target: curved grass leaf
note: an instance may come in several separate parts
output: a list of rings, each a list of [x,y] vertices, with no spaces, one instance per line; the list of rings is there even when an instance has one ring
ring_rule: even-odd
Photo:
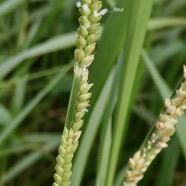
[[[172,17],[168,18],[170,17],[163,18],[165,17],[162,17],[158,18],[154,18],[149,21],[148,26],[148,30],[162,29],[163,28],[169,27],[173,27],[177,26],[186,25],[186,18],[184,17],[178,18],[180,17]]]
[[[27,50],[10,58],[5,60],[0,63],[0,79],[2,79],[4,77],[13,69],[18,65],[20,64],[26,59],[39,56],[44,54],[67,48],[72,46],[76,44],[75,43],[76,33],[72,32],[74,33],[65,34],[61,36],[58,36],[47,41],[34,47]]]
[[[38,160],[44,156],[46,157],[46,154],[48,154],[48,152],[56,148],[59,144],[59,137],[57,138],[55,140],[55,138],[51,140],[41,147],[36,152],[32,152],[27,155],[10,168],[7,172],[5,176],[3,181],[6,183],[10,182],[13,179],[17,176],[21,174],[25,169],[29,167],[33,164],[37,162]]]
[[[24,3],[25,3],[29,0],[6,0],[5,2],[0,4],[0,19],[3,15],[4,16],[18,7]]]
[[[23,108],[20,112],[12,121],[9,125],[7,125],[1,133],[0,138],[0,145],[2,145],[2,144],[8,137],[19,125],[23,120],[34,108],[44,97],[47,93],[48,93],[54,88],[56,84],[60,82],[60,81],[65,75],[72,67],[72,64],[68,64],[67,66],[62,69],[60,73],[59,73],[50,81],[48,85],[35,96],[25,108]]]

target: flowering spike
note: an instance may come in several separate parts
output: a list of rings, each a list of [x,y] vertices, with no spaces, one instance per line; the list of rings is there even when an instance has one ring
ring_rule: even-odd
[[[77,43],[78,48],[84,48],[86,45],[86,41],[83,37],[79,36],[78,36],[76,40],[76,45]]]
[[[95,23],[97,24],[92,24],[88,29],[89,34],[93,34],[97,32],[100,27],[100,23]]]
[[[169,98],[165,99],[165,109],[159,116],[155,123],[155,127],[154,130],[148,138],[144,143],[139,151],[137,151],[133,157],[129,159],[129,170],[126,171],[124,185],[126,186],[137,185],[138,181],[142,178],[143,174],[156,156],[162,149],[167,147],[168,145],[168,140],[169,142],[171,136],[175,133],[175,125],[177,122],[176,118],[183,113],[186,108],[186,68],[184,65],[184,81],[180,83],[178,90],[176,90],[176,92],[172,98]]]
[[[89,16],[89,19],[92,24],[94,24],[100,21],[102,17],[97,11],[94,11],[92,15]]]
[[[80,26],[84,28],[84,29],[88,29],[90,25],[90,23],[89,19],[85,16],[81,16],[79,19]]]
[[[98,35],[97,37],[97,34],[92,34],[88,36],[86,40],[87,41],[87,45],[94,43],[97,39]]]
[[[94,59],[94,55],[88,55],[90,56],[86,56],[81,62],[81,66],[83,67],[87,67],[90,66],[92,62]]]
[[[84,50],[78,48],[78,50],[77,48],[74,52],[74,58],[76,62],[80,62],[83,58],[84,60],[85,54]]]
[[[109,10],[105,8],[101,10],[100,10],[99,14],[102,16],[103,16],[109,12]]]
[[[53,186],[70,186],[70,178],[72,174],[71,167],[72,169],[72,161],[74,153],[78,146],[78,141],[81,134],[80,128],[82,127],[83,123],[83,119],[84,114],[88,111],[89,101],[91,94],[89,91],[93,84],[89,84],[88,81],[89,70],[88,68],[94,60],[94,56],[93,52],[95,49],[97,37],[100,24],[99,22],[103,14],[100,10],[102,5],[102,1],[98,0],[81,0],[76,3],[76,7],[78,8],[81,15],[79,19],[79,26],[77,30],[78,36],[76,42],[77,47],[74,52],[75,65],[74,66],[74,78],[72,90],[70,98],[69,105],[67,113],[65,126],[61,140],[61,143],[58,149],[59,154],[56,159],[57,164],[55,168],[56,172],[54,175],[54,181]]]
[[[85,51],[86,56],[91,54],[94,50],[96,46],[96,43],[93,43],[89,45],[84,48],[84,53]]]
[[[86,38],[88,35],[88,30],[81,26],[79,26],[77,30],[79,36],[84,37],[82,38]]]
[[[79,0],[76,4],[76,7],[79,8],[83,5],[82,4]]]
[[[90,6],[90,9],[93,11],[97,11],[97,12],[101,9],[102,5],[102,2],[100,1],[98,1],[94,3]]]
[[[91,10],[89,8],[87,4],[83,4],[80,8],[79,10],[82,16],[89,16],[91,14]]]

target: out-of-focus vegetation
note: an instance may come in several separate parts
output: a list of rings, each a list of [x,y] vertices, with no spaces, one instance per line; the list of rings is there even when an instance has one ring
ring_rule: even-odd
[[[73,74],[73,51],[75,47],[76,29],[78,25],[78,11],[75,5],[76,1],[68,0],[0,0],[0,185],[15,186],[30,186],[51,185],[53,181],[52,176],[54,172],[55,158],[60,140],[60,136],[63,128]],[[147,134],[153,121],[161,110],[164,98],[170,96],[182,75],[182,67],[186,62],[186,0],[158,0],[154,1],[142,49],[139,44],[140,40],[139,26],[145,27],[138,14],[142,16],[140,6],[135,6],[135,0],[117,0],[115,5],[124,9],[123,13],[111,13],[105,16],[103,22],[103,30],[96,52],[96,59],[90,70],[90,81],[94,83],[92,90],[93,95],[90,110],[87,116],[81,142],[73,164],[74,169],[72,180],[72,186],[95,185],[103,181],[107,173],[108,156],[112,154],[111,145],[113,139],[117,140],[118,125],[115,124],[118,106],[117,100],[126,95],[126,105],[120,106],[126,118],[124,123],[125,127],[122,137],[122,144],[119,153],[114,185],[121,186],[124,168],[128,159],[138,148]],[[170,143],[169,148],[160,154],[147,172],[144,179],[140,182],[139,186],[182,186],[186,185],[185,173],[186,169],[186,120],[183,116],[178,125],[176,135]],[[109,0],[104,0],[103,3],[106,8],[113,9],[115,1]],[[132,60],[139,48],[141,52],[140,60],[134,65]],[[124,92],[120,92],[122,86],[125,87]],[[131,90],[131,94],[127,95],[127,89]],[[122,62],[123,71],[119,73]],[[129,78],[127,82],[121,80]],[[134,49],[129,51],[128,47]]]

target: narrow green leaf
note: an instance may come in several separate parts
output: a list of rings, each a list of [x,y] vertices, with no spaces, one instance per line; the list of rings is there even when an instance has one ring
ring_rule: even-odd
[[[0,145],[2,145],[2,144],[8,137],[19,125],[23,120],[34,108],[44,97],[47,93],[51,91],[58,82],[59,84],[59,82],[72,67],[72,64],[68,64],[67,66],[63,68],[61,72],[56,75],[49,83],[46,87],[37,94],[36,97],[33,98],[27,106],[20,111],[20,114],[19,114],[13,119],[11,123],[9,123],[1,133],[0,138]]]
[[[172,57],[179,53],[181,52],[179,51],[185,51],[186,49],[185,44],[180,40],[176,38],[177,39],[172,40],[171,36],[168,37],[171,38],[171,41],[169,41],[160,45],[156,47],[152,48],[151,52],[151,56],[152,56],[154,60],[153,61],[158,64],[159,64],[166,60],[167,59]]]
[[[9,123],[12,119],[11,112],[10,114],[9,110],[2,105],[0,105],[0,125],[8,125]]]
[[[7,183],[11,181],[14,178],[19,175],[25,170],[33,164],[36,163],[36,162],[50,151],[56,148],[59,144],[59,138],[52,140],[43,146],[42,148],[38,149],[38,151],[34,152],[32,152],[27,155],[19,161],[12,167],[8,170],[4,178],[4,182]]]
[[[170,97],[170,92],[171,92],[169,87],[167,85],[162,79],[162,77],[160,77],[158,72],[155,68],[153,64],[153,62],[149,57],[145,51],[143,49],[142,54],[143,58],[146,65],[151,75],[156,81],[156,85],[157,85],[160,92],[161,96],[163,99],[163,100],[168,97]]]
[[[59,70],[60,72],[62,67],[63,69],[63,66],[57,66],[59,67],[55,67],[50,69],[44,70],[29,74],[24,75],[20,77],[14,77],[11,79],[7,81],[4,81],[0,82],[0,89],[4,89],[8,87],[9,86],[19,83],[32,80],[35,79],[41,78],[47,76],[55,74],[59,72]]]
[[[122,47],[125,37],[129,11],[128,7],[128,3],[122,0],[117,0],[116,3],[116,7],[120,7],[125,9],[123,12],[119,13],[110,14],[108,19],[104,27],[101,38],[98,44],[98,48],[96,53],[94,62],[91,67],[90,80],[92,82],[96,84],[93,88],[93,94],[91,100],[91,104],[93,105],[98,97],[104,84],[106,79],[107,79],[108,75],[112,69],[116,59]]]
[[[3,15],[4,16],[18,7],[24,3],[25,3],[29,0],[6,0],[5,2],[0,4],[0,19]]]
[[[119,91],[118,104],[116,112],[115,128],[114,130],[112,148],[111,147],[110,163],[108,169],[107,181],[106,185],[109,186],[113,185],[116,168],[122,140],[125,135],[127,128],[127,117],[129,112],[134,85],[137,69],[139,61],[140,54],[142,47],[148,21],[150,16],[152,5],[152,1],[141,0],[135,1],[128,0],[124,3],[130,2],[133,3],[129,11],[132,14],[128,15],[131,18],[127,28],[127,34],[125,43],[124,48],[124,54],[125,64],[123,64],[121,73],[122,75],[120,82],[120,87]]]
[[[150,20],[148,24],[148,30],[163,29],[161,28],[169,27],[173,27],[177,26],[186,25],[186,18],[184,17],[169,17],[171,18],[167,17],[165,18],[163,17],[159,18],[155,18]]]
[[[100,138],[101,143],[99,149],[98,169],[97,173],[98,172],[96,180],[96,186],[102,185],[106,185],[108,166],[109,164],[110,152],[112,140],[112,129],[113,121],[112,117],[114,113],[115,105],[116,107],[116,102],[118,98],[118,91],[119,83],[118,79],[120,79],[121,68],[123,61],[123,50],[118,58],[116,66],[115,65],[116,71],[114,75],[114,78],[110,94],[109,95],[109,101],[107,104],[103,118],[102,130],[101,135],[101,140]]]
[[[103,135],[104,135],[101,141],[103,143],[100,146],[100,157],[98,166],[98,172],[96,180],[96,182],[95,186],[105,185],[106,179],[107,178],[106,175],[108,166],[110,150],[112,138],[111,135],[112,127],[111,129],[112,120],[110,116],[106,121],[107,121],[107,126],[106,128],[104,127],[105,130]]]
[[[72,32],[74,33],[65,34],[61,36],[58,36],[47,41],[34,47],[27,50],[10,58],[5,60],[0,63],[0,79],[2,79],[4,77],[13,69],[18,65],[20,64],[26,59],[34,57],[41,55],[59,50],[61,50],[75,45],[75,43],[76,33]]]

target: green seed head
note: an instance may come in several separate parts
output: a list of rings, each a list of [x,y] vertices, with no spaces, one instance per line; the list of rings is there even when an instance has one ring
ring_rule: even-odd
[[[72,152],[70,155],[69,153],[67,157],[66,155],[64,159],[66,163],[71,163],[73,156],[74,156]]]
[[[94,55],[90,55],[88,56],[87,56],[80,62],[82,67],[86,67],[90,66],[92,62],[94,59]]]
[[[57,163],[60,167],[63,167],[64,163],[65,163],[63,158],[58,155],[56,159]]]
[[[54,182],[52,185],[53,186],[60,186],[60,185]]]
[[[83,16],[82,16],[79,18],[79,22],[82,27],[86,29],[89,28],[90,24],[90,22],[87,17]]]
[[[86,94],[81,94],[78,98],[79,101],[82,102],[86,101],[87,100],[91,97],[92,93],[84,93]]]
[[[69,180],[70,176],[71,178],[72,172],[67,172],[69,173],[64,173],[63,176],[64,180]],[[62,185],[64,185],[63,183]]]
[[[59,184],[63,181],[62,180],[61,176],[57,175],[59,174],[54,174],[54,178],[56,183]]]
[[[63,174],[64,170],[63,168],[62,168],[58,165],[56,165],[55,168],[56,172],[62,174]]]
[[[73,126],[73,131],[75,132],[80,131],[78,130],[82,127],[83,123],[83,120],[81,120],[79,121],[74,123]]]
[[[89,16],[89,21],[92,23],[90,24],[94,24],[100,21],[102,17],[101,15],[95,15],[93,12],[93,14]]]
[[[74,142],[72,153],[75,152],[78,146],[78,142],[77,140],[75,144]]]
[[[66,147],[67,143],[66,139],[62,136],[64,135],[62,135],[61,140],[61,145],[65,147]]]
[[[85,52],[80,48],[79,48],[75,50],[74,53],[74,58],[76,62],[80,62],[85,56]]]
[[[87,41],[87,45],[91,44],[95,42],[96,42],[98,36],[96,35],[98,34],[91,34],[90,36],[89,34],[86,40]]]
[[[62,158],[65,156],[66,152],[65,148],[64,147],[60,145],[58,148],[59,153]]]
[[[76,112],[74,117],[75,119],[75,121],[80,121],[83,116],[84,116],[85,112]]]
[[[79,36],[78,36],[76,40],[76,44],[78,48],[84,48],[86,45],[86,41],[83,37]]]
[[[65,127],[63,131],[63,135],[66,140],[68,137],[68,129]]]
[[[102,2],[100,1],[96,1],[98,2],[94,2],[93,5],[92,3],[90,7],[91,11],[97,11],[97,12],[101,9],[102,5]]]
[[[70,163],[65,164],[64,169],[67,173],[68,172],[71,170],[72,165],[71,161]]]
[[[88,29],[89,34],[92,34],[97,32],[100,27],[100,23],[95,23],[97,24],[92,24]]]
[[[89,106],[89,101],[83,101],[85,102],[77,103],[77,109],[76,107],[77,111],[81,111],[85,109],[85,108]]]
[[[84,5],[80,8],[79,9],[80,12],[82,16],[84,16],[88,17],[90,15],[91,11],[87,5],[86,4]],[[84,7],[85,7],[85,8],[84,9]]]
[[[96,43],[93,43],[89,45],[84,48],[84,53],[85,51],[86,56],[91,54],[95,49]]]
[[[94,84],[81,83],[80,86],[80,90],[81,94],[84,94],[88,92],[93,85]]]
[[[88,35],[88,30],[84,28],[81,26],[79,26],[77,30],[79,36],[84,37],[82,38],[86,38]]]

